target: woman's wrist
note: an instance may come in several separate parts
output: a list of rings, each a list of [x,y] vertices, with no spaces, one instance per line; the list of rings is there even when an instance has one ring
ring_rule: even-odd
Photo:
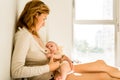
[[[64,55],[61,56],[64,57]]]
[[[54,71],[59,68],[60,64],[59,61],[54,62],[52,58],[51,57],[49,64],[50,71]]]

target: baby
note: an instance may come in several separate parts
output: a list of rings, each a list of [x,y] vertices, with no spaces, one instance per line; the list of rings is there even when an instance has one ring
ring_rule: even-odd
[[[52,58],[56,61],[60,61],[61,65],[60,63],[60,69],[59,67],[58,72],[61,74],[55,78],[57,79],[55,80],[66,80],[67,74],[73,71],[72,70],[73,65],[71,60],[66,56],[64,54],[61,49],[62,48],[59,48],[57,44],[55,42],[51,41],[49,41],[46,45],[46,46],[50,51],[50,53],[46,54],[48,58],[54,57]]]

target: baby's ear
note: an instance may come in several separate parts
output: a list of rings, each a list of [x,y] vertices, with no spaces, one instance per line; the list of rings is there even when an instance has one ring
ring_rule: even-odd
[[[59,51],[62,52],[62,48],[64,48],[62,46],[58,46]]]

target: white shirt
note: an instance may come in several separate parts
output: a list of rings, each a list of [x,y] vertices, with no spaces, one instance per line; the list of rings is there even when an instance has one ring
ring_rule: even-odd
[[[40,47],[40,46],[33,37],[32,35],[27,29],[23,28],[19,30],[15,35],[14,47],[12,59],[11,71],[13,79],[14,78],[18,78],[33,77],[29,80],[37,80],[39,77],[39,80],[49,80],[51,76],[51,73],[49,73],[49,65],[47,64],[48,62],[48,60],[45,54],[44,53],[44,49]]]

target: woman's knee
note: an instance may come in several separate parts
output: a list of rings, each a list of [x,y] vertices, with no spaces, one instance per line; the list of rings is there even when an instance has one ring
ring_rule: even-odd
[[[96,62],[103,64],[104,64],[106,63],[102,60],[97,60]]]

